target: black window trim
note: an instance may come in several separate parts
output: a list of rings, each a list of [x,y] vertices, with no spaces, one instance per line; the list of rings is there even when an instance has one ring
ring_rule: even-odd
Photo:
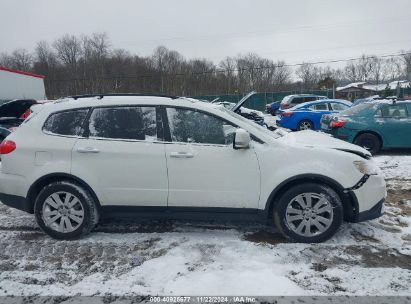
[[[86,122],[87,122],[92,108],[90,107],[81,107],[79,108],[74,108],[61,110],[50,113],[44,121],[41,129],[43,133],[44,134],[52,136],[56,136],[70,138],[84,138],[84,133],[85,129],[84,129]],[[82,127],[81,125],[81,130],[78,135],[67,135],[54,133],[49,131],[45,130],[45,126],[46,122],[50,119],[51,116],[61,113],[77,111],[79,111],[80,110],[86,110],[88,111],[85,118],[84,119]]]
[[[84,138],[96,140],[116,141],[131,142],[157,143],[164,143],[164,124],[161,120],[162,116],[159,117],[158,113],[161,113],[161,105],[154,104],[121,104],[119,105],[101,105],[90,108],[90,110],[85,120],[85,125],[83,129],[84,130],[83,135]],[[94,110],[104,108],[122,108],[127,106],[127,108],[134,107],[147,107],[154,108],[156,112],[156,122],[157,140],[152,141],[132,139],[111,138],[101,137],[90,137],[89,127],[90,121],[91,116]],[[162,134],[159,134],[159,131],[162,130]],[[161,128],[159,127],[161,124]]]
[[[168,119],[167,112],[167,108],[172,108],[181,109],[199,112],[207,115],[212,116],[225,122],[235,126],[237,128],[242,128],[235,123],[234,123],[222,117],[212,113],[199,109],[183,106],[168,105],[164,105],[162,108],[163,113],[162,118],[163,116],[163,121],[165,125],[164,132],[165,130],[165,142],[163,143],[170,144],[180,144],[206,146],[214,146],[223,147],[232,146],[232,144],[222,144],[200,143],[195,143],[181,142],[173,141],[171,136],[170,125]],[[254,135],[255,134],[250,133],[251,138],[259,143],[264,144],[265,142]]]
[[[156,109],[156,126],[158,139],[149,143],[155,143],[172,144],[172,143],[201,145],[226,147],[231,145],[224,145],[200,143],[194,143],[176,142],[172,141],[166,108],[177,108],[200,112],[215,117],[235,126],[235,127],[240,128],[237,124],[213,113],[198,109],[185,106],[150,104],[120,104],[118,105],[103,105],[87,107],[73,108],[57,111],[50,113],[43,123],[42,132],[47,135],[71,138],[84,138],[88,139],[113,141],[136,142],[143,142],[147,143],[149,141],[143,140],[123,139],[91,137],[89,135],[89,126],[91,114],[95,109],[104,108],[133,107],[151,107]],[[89,110],[84,120],[82,127],[82,132],[78,135],[65,135],[49,132],[44,129],[44,125],[51,116],[58,113],[82,110]],[[261,144],[265,144],[265,142],[250,132],[251,139]],[[162,128],[162,136],[159,138],[159,132]]]

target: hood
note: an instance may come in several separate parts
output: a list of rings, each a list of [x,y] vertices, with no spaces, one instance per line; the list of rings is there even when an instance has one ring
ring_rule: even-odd
[[[327,148],[334,149],[351,153],[355,154],[367,159],[371,157],[370,152],[363,148],[359,146],[337,139],[327,134],[314,131],[310,130],[303,130],[305,131],[291,132],[286,134],[279,139],[289,143],[293,143],[304,146],[309,147]]]
[[[231,109],[233,112],[237,112],[241,107],[249,98],[257,93],[258,92],[253,91],[251,92],[246,95]]]

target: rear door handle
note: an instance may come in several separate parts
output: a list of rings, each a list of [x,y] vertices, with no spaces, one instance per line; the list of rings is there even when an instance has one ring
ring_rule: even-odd
[[[78,149],[77,147],[77,152],[82,153],[99,153],[100,151],[101,150],[91,147],[79,147]]]
[[[170,155],[170,157],[177,158],[192,158],[195,156],[191,153],[185,152],[171,152]]]

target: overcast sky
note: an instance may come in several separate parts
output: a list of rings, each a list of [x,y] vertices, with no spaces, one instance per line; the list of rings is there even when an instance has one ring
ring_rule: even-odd
[[[36,43],[41,40],[51,41],[66,33],[78,35],[96,32],[107,32],[113,48],[123,48],[140,55],[149,55],[156,46],[161,45],[174,49],[189,58],[199,57],[209,59],[217,63],[224,57],[252,52],[274,60],[285,60],[290,63],[357,57],[364,53],[377,55],[395,53],[403,49],[411,50],[411,0],[220,0],[50,0],[0,0],[1,23],[0,36],[0,52],[9,52],[17,48],[25,48],[32,51]]]

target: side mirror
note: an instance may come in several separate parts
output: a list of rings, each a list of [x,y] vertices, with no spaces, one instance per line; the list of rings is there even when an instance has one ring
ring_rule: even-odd
[[[251,140],[250,135],[248,132],[243,129],[240,128],[236,130],[234,134],[233,147],[235,149],[245,149],[249,148]]]

